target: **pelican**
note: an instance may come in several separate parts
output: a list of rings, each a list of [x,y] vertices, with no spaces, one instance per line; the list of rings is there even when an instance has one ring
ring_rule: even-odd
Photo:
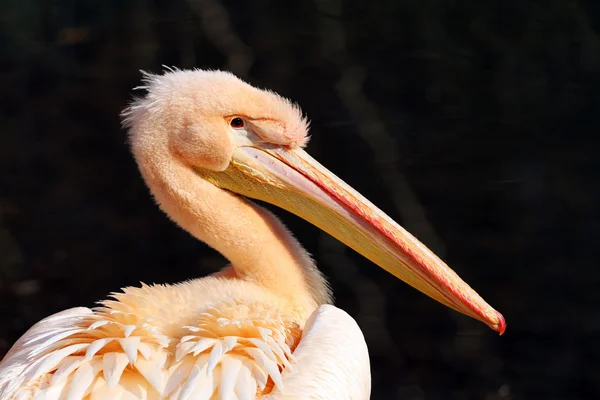
[[[219,71],[170,69],[159,75],[144,73],[145,96],[135,100],[123,113],[133,154],[144,179],[160,208],[179,226],[226,257],[231,262],[216,274],[172,285],[128,287],[92,309],[80,307],[59,312],[35,324],[15,344],[0,363],[0,399],[240,399],[369,399],[371,387],[369,357],[364,337],[353,318],[333,305],[330,289],[308,253],[276,217],[250,199],[268,202],[298,215],[348,245],[390,273],[444,305],[479,320],[502,335],[506,325],[503,316],[491,307],[435,254],[357,192],[304,152],[308,139],[308,124],[299,107],[276,93],[251,86],[230,73]]]

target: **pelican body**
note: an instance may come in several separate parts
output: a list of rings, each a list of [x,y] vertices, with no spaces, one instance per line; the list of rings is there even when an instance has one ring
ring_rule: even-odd
[[[0,363],[0,400],[19,399],[181,399],[328,399],[369,399],[371,386],[368,350],[358,325],[346,312],[333,306],[330,289],[309,255],[276,217],[250,200],[257,199],[285,208],[331,234],[401,280],[447,306],[479,320],[501,333],[505,330],[505,320],[438,257],[376,207],[303,151],[308,139],[308,124],[299,107],[270,91],[255,88],[227,72],[171,69],[160,75],[144,74],[145,96],[136,100],[122,113],[128,129],[132,151],[144,179],[160,208],[178,225],[225,256],[231,263],[213,275],[172,285],[128,287],[92,309],[80,307],[59,312],[35,324],[16,343]]]

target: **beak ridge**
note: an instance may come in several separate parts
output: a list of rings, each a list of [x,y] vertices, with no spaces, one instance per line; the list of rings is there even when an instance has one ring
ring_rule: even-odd
[[[216,185],[245,196],[270,203],[294,213],[335,237],[395,276],[434,299],[451,308],[483,322],[503,335],[507,324],[502,315],[488,304],[450,268],[422,243],[356,191],[299,148],[274,148],[240,147],[235,150],[231,164],[225,172],[219,173],[202,172]]]

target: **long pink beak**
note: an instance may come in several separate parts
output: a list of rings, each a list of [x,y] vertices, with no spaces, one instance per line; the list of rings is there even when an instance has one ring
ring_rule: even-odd
[[[249,147],[240,147],[235,150],[231,165],[225,172],[226,179],[217,179],[217,185],[248,197],[268,202],[292,212],[330,234],[400,279],[448,307],[481,321],[500,334],[504,333],[506,326],[503,316],[488,304],[448,266],[423,244],[360,194],[329,171],[301,149]]]

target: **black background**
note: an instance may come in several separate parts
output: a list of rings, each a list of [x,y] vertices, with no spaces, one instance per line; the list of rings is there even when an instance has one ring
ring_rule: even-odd
[[[313,255],[333,285],[337,305],[355,316],[368,342],[372,358],[373,399],[595,399],[600,393],[600,330],[598,244],[598,138],[600,95],[600,2],[564,0],[530,1],[393,0],[364,2],[339,0],[249,1],[190,0],[74,1],[35,2],[4,0],[0,14],[0,356],[32,324],[47,315],[75,305],[89,306],[122,286],[179,281],[217,271],[226,260],[173,225],[153,203],[130,155],[119,118],[141,76],[138,70],[162,71],[161,65],[229,69],[255,85],[267,87],[299,102],[312,121],[312,139],[307,150],[441,255],[472,286],[507,318],[508,330],[501,338],[482,324],[450,311],[402,283],[307,223],[280,210],[275,211]]]

